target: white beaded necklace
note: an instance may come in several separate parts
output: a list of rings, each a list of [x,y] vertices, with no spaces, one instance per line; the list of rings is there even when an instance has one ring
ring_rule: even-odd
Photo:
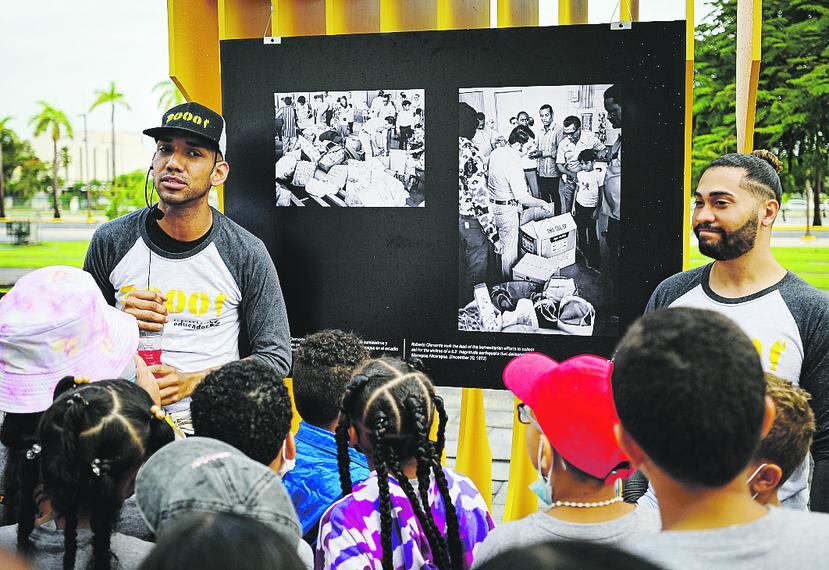
[[[608,500],[597,502],[585,502],[563,501],[554,501],[550,508],[554,508],[563,506],[577,508],[591,508],[602,507],[623,501],[623,496],[617,496]]]

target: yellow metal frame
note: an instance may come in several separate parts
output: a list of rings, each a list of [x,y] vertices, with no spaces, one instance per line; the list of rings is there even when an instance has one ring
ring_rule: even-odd
[[[756,100],[761,59],[762,9],[762,0],[742,0],[738,2],[737,25],[736,84],[736,113],[737,151],[747,153],[753,151],[753,142],[756,107]]]
[[[219,39],[262,37],[269,29],[272,36],[288,36],[440,29],[488,28],[490,24],[490,0],[168,0],[170,76],[188,100],[195,100],[221,111]],[[463,389],[462,398],[457,470],[472,477],[490,507],[492,503],[491,452],[487,436],[483,390]],[[526,486],[536,477],[523,444],[526,428],[515,417],[514,423],[505,520],[520,518],[536,510],[537,502]],[[683,266],[688,268],[691,167],[692,119],[694,53],[694,1],[686,0],[686,96],[685,100]],[[746,112],[738,116],[738,127],[748,143],[743,150],[750,148],[754,122],[757,84],[761,56],[760,43],[762,12],[762,0],[738,0],[738,5],[752,4],[749,72],[737,80],[746,86],[745,95],[737,105]],[[498,0],[497,19],[499,27],[538,25],[538,0]],[[588,0],[558,0],[560,25],[588,23]],[[619,19],[637,22],[639,14],[639,0],[621,0]],[[300,418],[295,409],[295,430]],[[220,205],[224,204],[220,188]]]

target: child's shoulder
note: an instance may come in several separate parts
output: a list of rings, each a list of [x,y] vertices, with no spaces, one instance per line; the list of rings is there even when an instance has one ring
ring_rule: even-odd
[[[444,466],[443,471],[446,477],[448,487],[451,495],[470,500],[483,500],[482,496],[475,484],[470,478],[454,471]],[[453,502],[457,502],[456,498]]]

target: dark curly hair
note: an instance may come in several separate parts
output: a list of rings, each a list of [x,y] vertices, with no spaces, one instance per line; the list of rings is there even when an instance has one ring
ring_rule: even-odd
[[[782,185],[778,174],[782,169],[782,165],[778,157],[768,150],[759,149],[750,154],[732,153],[721,156],[710,163],[703,169],[702,173],[712,168],[721,167],[739,168],[744,170],[745,174],[740,184],[741,187],[753,193],[759,201],[770,198],[775,199],[778,203],[782,201]]]
[[[288,543],[284,537],[267,525],[255,519],[230,513],[198,512],[186,516],[174,524],[161,535],[156,546],[142,564],[139,570],[177,570],[188,567],[203,570],[216,570],[230,568],[238,570],[301,570],[305,568],[295,552],[296,548]]]
[[[37,427],[44,412],[22,413],[7,413],[3,418],[0,428],[0,442],[6,449],[6,458],[3,475],[3,493],[5,498],[2,525],[11,525],[17,523],[19,492],[18,472],[21,462],[25,461],[25,454],[37,440]]]
[[[359,337],[353,333],[334,329],[322,331],[306,336],[299,345],[294,356],[293,385],[295,404],[302,420],[318,427],[326,427],[338,418],[340,400],[356,366],[367,360],[370,355]]]
[[[409,500],[416,516],[427,536],[435,564],[442,570],[463,568],[463,556],[456,510],[449,494],[448,483],[440,461],[445,443],[445,430],[448,419],[442,399],[435,394],[432,383],[422,371],[420,362],[405,362],[397,358],[384,357],[371,360],[358,368],[343,397],[340,418],[336,433],[339,471],[343,495],[353,492],[349,469],[348,430],[351,425],[365,431],[372,448],[367,452],[377,473],[381,524],[382,565],[385,570],[392,569],[392,527],[394,514],[391,507],[389,477],[393,476]],[[446,510],[446,536],[437,527],[430,507],[429,494],[433,475]],[[401,463],[416,458],[419,498],[403,471]],[[430,441],[429,432],[435,412],[439,419],[437,442]]]
[[[77,525],[80,517],[88,517],[93,535],[93,566],[95,570],[111,568],[113,559],[110,547],[111,535],[131,481],[143,461],[175,437],[169,424],[150,411],[154,404],[148,393],[136,384],[123,380],[107,380],[78,386],[72,377],[64,377],[56,389],[56,394],[61,394],[43,414],[37,433],[37,445],[19,466],[18,550],[25,555],[31,551],[30,535],[34,527],[36,512],[34,493],[36,486],[42,481],[45,494],[57,515],[65,520],[64,538],[63,569],[74,569],[77,553]]]
[[[292,414],[290,395],[282,379],[268,366],[257,360],[251,358],[232,362],[208,374],[192,393],[191,408],[193,428],[197,436],[214,438],[232,445],[257,462],[268,465],[277,457],[291,426]]]
[[[656,310],[642,317],[631,326],[617,347],[612,376],[613,397],[622,427],[657,465],[675,480],[690,485],[718,488],[733,480],[747,465],[758,444],[765,411],[766,383],[758,353],[748,336],[730,319],[717,312],[685,307]]]

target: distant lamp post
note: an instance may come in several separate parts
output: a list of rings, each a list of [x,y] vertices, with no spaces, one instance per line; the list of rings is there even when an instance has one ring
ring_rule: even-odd
[[[805,217],[806,215],[805,224],[806,222],[805,230],[805,234],[801,237],[805,241],[811,241],[816,239],[814,235],[811,232],[810,207],[813,198],[812,195],[812,190],[810,185],[807,181],[805,192],[806,203],[805,206]]]
[[[80,113],[83,119],[84,134],[83,138],[84,150],[84,157],[82,157],[82,162],[85,161],[85,167],[83,171],[85,174],[85,180],[82,180],[86,191],[87,203],[87,222],[94,222],[91,212],[90,176],[89,169],[89,155],[87,129],[87,113]]]

